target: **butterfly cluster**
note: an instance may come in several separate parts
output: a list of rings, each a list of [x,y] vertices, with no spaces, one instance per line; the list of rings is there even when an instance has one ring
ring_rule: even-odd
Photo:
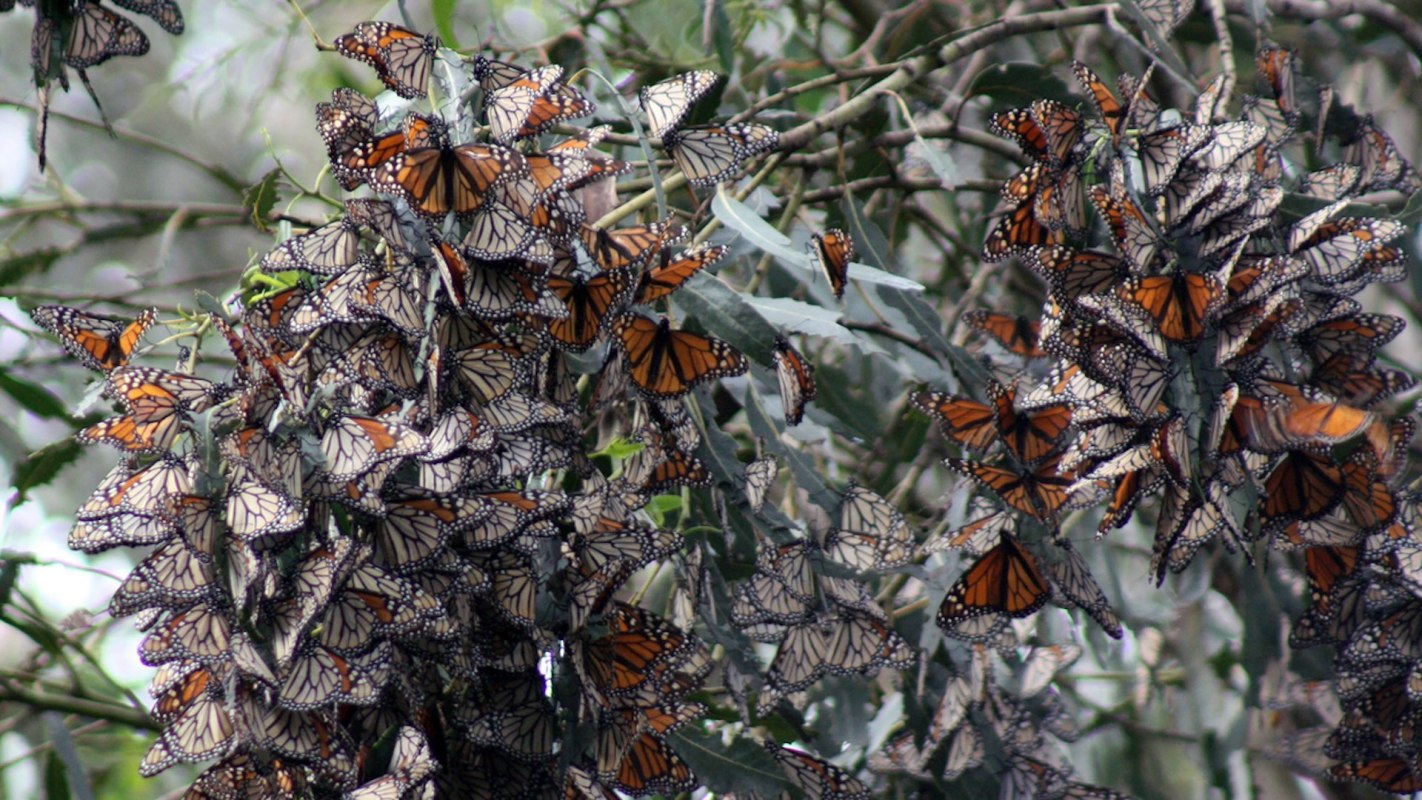
[[[74,68],[102,116],[102,108],[88,77],[87,69],[119,56],[142,56],[148,52],[150,43],[142,29],[129,18],[100,4],[99,0],[68,0],[64,2],[37,2],[33,0],[19,0],[19,5],[34,9],[36,16],[30,47],[30,62],[39,99],[40,110],[37,126],[38,159],[42,171],[47,161],[45,145],[48,113],[50,81],[57,80],[66,92],[70,87],[67,68]],[[168,33],[178,35],[184,31],[185,25],[181,10],[174,0],[113,0],[113,5],[149,17]],[[0,13],[13,10],[17,0],[0,0]]]
[[[542,147],[541,138],[559,124],[595,113],[595,105],[554,66],[528,69],[476,55],[465,62],[470,102],[443,111],[382,114],[381,102],[344,88],[316,107],[316,125],[340,187],[374,194],[346,199],[342,215],[284,240],[258,260],[262,280],[199,322],[210,347],[238,365],[227,377],[200,377],[201,344],[170,370],[130,363],[156,319],[112,320],[61,306],[39,306],[32,316],[101,380],[120,413],[79,432],[79,441],[116,449],[122,460],[78,511],[70,547],[93,554],[117,547],[152,548],[112,597],[110,613],[139,619],[142,662],[158,669],[150,689],[161,732],[139,768],[148,777],[182,763],[215,761],[193,783],[196,795],[286,797],[336,792],[359,798],[410,797],[436,790],[456,796],[605,797],[689,791],[698,781],[672,745],[672,733],[706,713],[693,699],[714,665],[698,636],[618,595],[637,571],[682,554],[684,540],[640,510],[654,495],[712,483],[686,397],[704,383],[748,372],[748,358],[721,339],[677,328],[656,307],[728,252],[724,245],[683,245],[690,231],[669,221],[607,230],[589,225],[581,191],[604,191],[632,166],[596,149],[607,127],[590,128]],[[774,147],[774,131],[751,123],[719,129],[679,126],[690,107],[716,80],[710,73],[690,73],[643,89],[641,101],[656,134],[695,183],[708,185],[733,176],[745,159]],[[335,52],[370,65],[394,95],[421,99],[443,52],[436,38],[370,21],[333,41]],[[636,443],[610,476],[593,460],[584,433],[600,424]],[[779,359],[795,358],[797,414],[813,396],[812,368],[786,344]],[[779,756],[802,771],[813,755]]]
[[[927,391],[913,399],[955,445],[992,459],[948,458],[948,464],[997,497],[998,506],[925,545],[925,550],[960,550],[975,557],[939,607],[938,624],[951,638],[1000,646],[1016,644],[1008,623],[1056,602],[1078,605],[1116,636],[1120,625],[1090,571],[1058,526],[1064,511],[1104,504],[1097,536],[1124,526],[1141,506],[1156,508],[1152,574],[1157,582],[1189,565],[1201,548],[1217,537],[1232,551],[1263,542],[1276,551],[1302,551],[1311,598],[1290,639],[1295,646],[1336,646],[1342,721],[1321,741],[1329,774],[1407,793],[1422,787],[1418,743],[1410,734],[1419,718],[1408,679],[1418,653],[1415,500],[1400,483],[1415,425],[1409,418],[1389,419],[1384,402],[1415,384],[1410,375],[1380,364],[1380,349],[1404,327],[1401,318],[1364,312],[1354,296],[1371,285],[1402,280],[1408,271],[1400,221],[1359,215],[1349,205],[1367,192],[1417,190],[1422,180],[1373,120],[1333,104],[1329,87],[1298,88],[1293,53],[1270,45],[1258,53],[1261,95],[1242,97],[1239,116],[1231,118],[1224,75],[1203,88],[1191,110],[1161,109],[1148,92],[1149,77],[1121,76],[1115,91],[1081,62],[1073,69],[1096,115],[1050,99],[993,116],[992,129],[1021,146],[1029,165],[1003,185],[1004,213],[985,238],[984,259],[1017,258],[1043,280],[1047,296],[1039,321],[985,312],[966,321],[998,342],[1022,372],[1009,387],[991,383],[988,402]],[[1297,141],[1305,135],[1338,162],[1311,172],[1297,170]],[[974,703],[992,705],[992,690],[973,685]],[[913,742],[880,757],[904,763]],[[1027,765],[1042,757],[1030,747],[1014,751]],[[1036,797],[1051,777],[1038,769]]]

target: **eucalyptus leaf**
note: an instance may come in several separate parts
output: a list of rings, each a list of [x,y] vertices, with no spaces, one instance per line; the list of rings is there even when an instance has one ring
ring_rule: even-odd
[[[790,789],[790,783],[768,752],[750,737],[738,737],[729,746],[722,743],[721,737],[688,726],[671,734],[670,739],[675,750],[690,766],[707,788],[721,792],[752,792],[771,796]]]

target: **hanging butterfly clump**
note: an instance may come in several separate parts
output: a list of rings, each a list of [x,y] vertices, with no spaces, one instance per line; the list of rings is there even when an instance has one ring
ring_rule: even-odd
[[[1096,532],[1099,539],[1150,510],[1155,513],[1151,575],[1157,583],[1186,568],[1215,540],[1232,552],[1259,548],[1302,553],[1310,600],[1289,638],[1294,647],[1333,645],[1338,676],[1365,686],[1340,695],[1344,722],[1289,739],[1283,751],[1312,745],[1329,776],[1405,793],[1422,789],[1422,774],[1410,768],[1422,751],[1391,722],[1416,713],[1406,683],[1421,644],[1408,620],[1422,607],[1407,586],[1416,586],[1416,500],[1401,487],[1402,467],[1415,429],[1412,420],[1387,414],[1387,399],[1415,385],[1412,376],[1380,364],[1380,348],[1402,331],[1403,319],[1364,311],[1355,296],[1370,286],[1400,281],[1408,274],[1400,221],[1349,214],[1349,203],[1365,192],[1418,190],[1422,180],[1373,120],[1329,101],[1332,92],[1295,93],[1294,54],[1269,46],[1258,54],[1261,95],[1244,95],[1232,117],[1225,75],[1203,87],[1192,110],[1163,110],[1148,92],[1149,77],[1121,76],[1115,91],[1081,62],[1073,69],[1096,115],[1047,99],[991,117],[991,130],[1019,145],[1030,163],[1001,189],[1006,208],[986,236],[984,259],[1018,258],[1043,280],[1047,297],[1039,321],[982,312],[968,322],[997,341],[1021,375],[1013,385],[990,384],[987,401],[922,391],[913,404],[938,423],[947,441],[972,454],[1001,453],[998,459],[947,458],[989,498],[971,521],[924,546],[973,558],[939,606],[937,623],[949,638],[1013,651],[1019,643],[1012,622],[1035,614],[1051,601],[1084,609],[1109,635],[1120,636],[1120,623],[1060,521],[1067,511],[1103,506]],[[1041,793],[1070,774],[1035,737],[1016,737],[999,728],[1022,788]],[[971,689],[947,688],[940,712],[963,722],[963,709],[984,705],[990,718],[1013,719],[994,689],[964,675]],[[1297,140],[1310,130],[1318,148],[1338,160],[1311,173],[1298,170]],[[891,768],[912,772],[924,757],[910,737],[879,756]]]
[[[554,65],[530,69],[477,55],[459,62],[467,84],[440,87],[473,102],[434,112],[380,113],[385,100],[340,88],[315,111],[333,179],[345,191],[367,186],[375,196],[345,200],[343,214],[287,238],[258,260],[234,303],[173,325],[194,341],[174,370],[133,364],[156,314],[113,320],[56,305],[36,308],[33,317],[100,378],[121,413],[81,431],[80,441],[116,448],[123,458],[79,511],[69,545],[90,554],[120,547],[154,547],[112,597],[111,613],[139,618],[142,662],[155,668],[153,714],[163,728],[139,768],[148,777],[184,763],[212,762],[192,784],[197,795],[287,796],[339,792],[391,798],[434,789],[452,796],[550,797],[673,794],[699,785],[675,738],[706,712],[695,698],[715,666],[687,614],[680,624],[640,606],[629,582],[685,552],[685,538],[643,508],[655,497],[711,485],[695,398],[719,381],[748,373],[748,357],[721,339],[675,326],[663,309],[682,286],[727,256],[724,244],[683,245],[691,231],[669,220],[607,230],[588,223],[584,193],[616,193],[614,181],[633,167],[597,149],[608,128],[586,128],[546,143],[550,131],[593,114],[597,106]],[[682,126],[690,107],[718,81],[712,73],[692,72],[644,88],[640,98],[653,134],[695,186],[715,185],[777,146],[776,132],[760,124]],[[909,665],[912,653],[849,580],[843,581],[844,603],[805,611],[803,631],[824,630],[834,655],[791,648],[776,662],[773,692],[793,692],[823,674]],[[367,21],[331,43],[337,53],[370,65],[391,93],[417,102],[457,58],[435,39],[389,23]],[[878,557],[861,529],[892,511],[863,491],[846,498],[845,527],[826,555],[868,568],[903,563],[903,541]],[[788,786],[832,767],[809,753],[770,744],[764,764],[781,766]],[[631,454],[612,458],[592,451],[585,430],[616,428]],[[797,393],[796,414],[813,398],[812,367],[796,353]],[[238,364],[228,376],[199,377],[210,350]],[[867,636],[882,652],[858,653]]]

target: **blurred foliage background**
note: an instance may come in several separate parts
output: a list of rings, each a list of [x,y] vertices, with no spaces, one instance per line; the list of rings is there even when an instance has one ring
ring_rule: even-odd
[[[226,298],[250,264],[291,221],[319,221],[328,208],[282,181],[276,206],[254,220],[247,190],[277,168],[310,188],[327,160],[310,109],[338,86],[379,89],[368,69],[315,48],[307,24],[289,3],[183,2],[187,31],[173,38],[146,24],[152,52],[90,70],[115,133],[105,133],[81,88],[53,97],[48,138],[50,168],[40,175],[31,149],[36,98],[28,66],[29,14],[0,14],[0,295],[0,462],[13,485],[0,522],[0,796],[60,796],[158,796],[179,790],[193,774],[179,769],[145,782],[134,769],[154,728],[139,699],[150,673],[132,655],[139,635],[101,610],[135,557],[121,550],[87,558],[64,548],[72,512],[113,462],[109,453],[82,450],[68,437],[97,413],[84,377],[27,318],[29,306],[58,302],[125,314],[155,304],[164,318],[192,308],[195,288]],[[763,108],[756,119],[785,131],[831,112],[904,60],[968,38],[969,50],[807,142],[743,202],[800,246],[814,230],[843,225],[859,238],[861,261],[924,285],[920,304],[883,285],[852,287],[841,307],[806,270],[787,268],[730,225],[712,239],[732,244],[735,276],[765,272],[766,295],[796,298],[825,309],[819,318],[766,317],[805,334],[822,392],[806,424],[782,436],[835,486],[856,480],[897,503],[920,536],[962,522],[969,487],[937,464],[945,445],[924,417],[907,412],[907,393],[921,386],[972,393],[962,381],[987,354],[960,319],[974,307],[1036,316],[1043,296],[1031,274],[1013,261],[985,264],[979,256],[1001,181],[1017,168],[1018,149],[985,131],[989,114],[1046,96],[1082,103],[1068,64],[1078,58],[1104,74],[1141,71],[1151,50],[1114,4],[1034,2],[749,2],[617,0],[578,3],[382,2],[343,0],[301,4],[312,28],[326,41],[364,19],[408,19],[463,53],[612,70],[609,81],[627,87],[689,68],[709,68],[732,76],[720,116],[730,116],[757,99],[821,76],[841,76]],[[1111,641],[1084,616],[1050,609],[1025,622],[1023,640],[1078,642],[1086,653],[1056,680],[1082,731],[1068,751],[1080,777],[1147,797],[1364,797],[1372,790],[1308,778],[1261,755],[1290,728],[1291,678],[1326,676],[1327,659],[1279,646],[1305,600],[1299,564],[1274,553],[1252,564],[1215,546],[1157,589],[1148,576],[1153,531],[1136,523],[1094,545],[1094,518],[1065,521],[1124,623],[1125,638]],[[1184,107],[1226,56],[1241,64],[1241,87],[1250,88],[1254,50],[1266,38],[1296,51],[1301,72],[1333,85],[1340,101],[1371,112],[1406,155],[1422,153],[1420,3],[1215,0],[1189,16],[1170,41],[1195,85],[1167,75],[1154,84],[1162,103]],[[884,714],[824,706],[818,711],[818,751],[854,773],[898,730],[900,709],[920,728],[942,689],[928,667],[903,673],[880,697],[898,705]],[[935,556],[889,595],[906,638],[932,652],[941,638],[928,616],[963,568],[956,554]],[[1415,370],[1421,354],[1416,271],[1410,282],[1375,286],[1359,298],[1368,309],[1403,316],[1413,324],[1387,349],[1388,361]],[[1064,23],[970,39],[977,26],[1059,12]],[[884,796],[934,796],[938,789],[886,778]],[[604,109],[616,108],[604,85],[583,82]],[[1408,199],[1394,193],[1373,200],[1400,214]],[[710,195],[672,197],[677,205],[694,209]],[[75,753],[87,775],[61,775]],[[733,431],[744,449],[755,439],[743,424]],[[1415,217],[1404,246],[1416,250]],[[1221,52],[1221,24],[1233,47]]]

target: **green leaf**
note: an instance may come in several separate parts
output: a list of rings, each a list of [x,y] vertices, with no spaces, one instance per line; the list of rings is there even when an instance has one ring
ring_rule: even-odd
[[[727,747],[718,735],[709,734],[691,726],[672,733],[670,737],[675,750],[690,766],[707,788],[719,792],[752,792],[766,796],[772,796],[787,790],[791,785],[771,756],[762,746],[749,737],[738,737]]]
[[[46,272],[59,258],[62,254],[58,248],[46,248],[15,256],[7,259],[0,260],[0,286],[7,286],[18,282],[22,279],[38,273]]]
[[[455,0],[432,0],[431,11],[436,29],[445,47],[453,49],[459,49],[458,41],[454,32],[453,15],[456,5]]]
[[[45,797],[49,800],[66,800],[71,797],[66,771],[63,761],[53,751],[45,758],[44,773]]]
[[[58,776],[54,776],[54,784],[50,783],[52,774],[48,764],[46,770],[46,786],[48,799],[75,797],[79,800],[94,800],[94,792],[88,781],[85,764],[79,754],[73,737],[64,722],[64,716],[57,711],[48,711],[43,715],[49,734],[49,739],[56,757],[63,765],[63,785],[59,784]]]
[[[194,292],[194,298],[199,308],[208,313],[226,320],[227,318],[227,312],[220,300],[206,291],[199,290]]]
[[[771,357],[771,346],[778,332],[743,297],[717,278],[701,274],[687,282],[675,297],[677,305],[705,325],[707,329],[724,339],[758,363],[769,364]]]
[[[733,27],[725,12],[726,4],[712,0],[704,0],[704,2],[713,4],[713,24],[712,41],[721,70],[724,74],[733,74],[735,70],[735,44]]]
[[[716,217],[729,228],[746,237],[748,241],[763,251],[772,255],[783,265],[801,270],[813,275],[815,268],[809,255],[793,247],[792,242],[747,206],[720,190],[712,200],[712,210]],[[909,291],[921,291],[925,288],[917,282],[862,263],[852,262],[849,266],[848,275],[850,279],[861,282],[885,285]]]
[[[712,213],[730,229],[745,237],[751,244],[789,265],[802,265],[805,259],[804,253],[794,248],[790,240],[774,228],[752,209],[723,191],[718,191],[712,201]]]
[[[1418,222],[1422,222],[1422,189],[1410,195],[1402,211],[1397,215],[1396,219],[1409,227],[1415,226]]]
[[[937,311],[916,294],[884,288],[878,291],[878,295],[889,305],[901,311],[920,337],[923,344],[947,360],[960,385],[984,386],[989,375],[982,365],[969,353],[961,347],[951,344],[942,334],[940,327],[942,320]]]
[[[800,333],[826,338],[847,346],[855,347],[867,353],[888,354],[885,350],[874,341],[839,324],[838,320],[843,316],[842,312],[791,298],[754,296],[745,298],[745,302],[758,311],[767,322],[787,332]]]
[[[72,438],[66,438],[38,450],[14,467],[11,482],[17,493],[10,499],[8,504],[11,509],[28,499],[28,492],[32,489],[49,484],[65,466],[77,460],[82,451],[81,446]]]
[[[244,212],[258,229],[265,233],[270,231],[267,220],[279,197],[278,186],[281,176],[281,170],[276,167],[269,171],[256,183],[246,188],[243,193],[243,204]]]
[[[69,415],[63,402],[49,391],[35,384],[16,377],[0,366],[0,389],[11,396],[19,405],[42,418],[51,419],[67,419]]]
[[[8,605],[22,563],[12,558],[6,558],[0,565],[0,612]]]

